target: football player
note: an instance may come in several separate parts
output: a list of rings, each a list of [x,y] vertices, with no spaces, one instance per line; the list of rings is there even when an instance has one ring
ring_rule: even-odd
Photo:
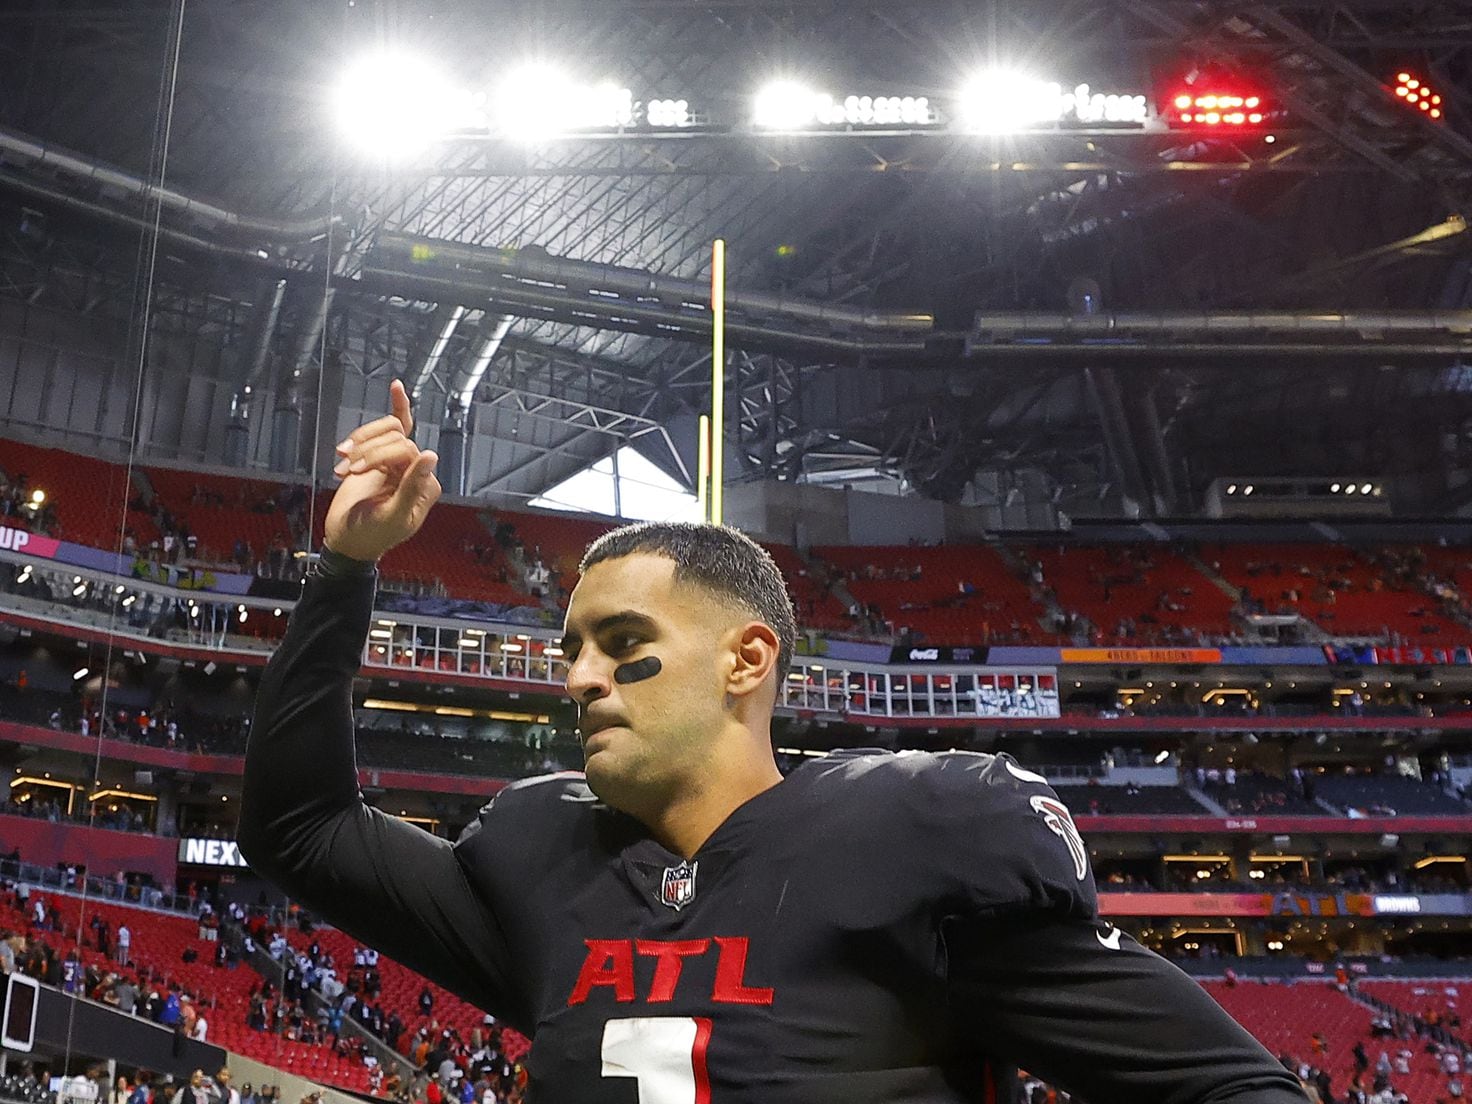
[[[565,619],[566,690],[578,707],[586,770],[520,781],[501,790],[454,844],[364,804],[358,789],[351,696],[373,610],[377,559],[417,532],[440,493],[433,454],[414,445],[409,397],[395,380],[391,415],[364,425],[343,442],[323,550],[261,683],[247,759],[239,844],[254,869],[337,925],[531,1036],[529,1095],[539,1104],[872,1104],[1012,1100],[1018,1065],[1093,1103],[1303,1104],[1299,1083],[1187,976],[1099,918],[1087,851],[1067,810],[1043,779],[1005,755],[845,752],[809,761],[783,779],[773,759],[769,724],[794,646],[794,616],[779,569],[759,546],[728,527],[645,524],[610,531],[588,549]]]

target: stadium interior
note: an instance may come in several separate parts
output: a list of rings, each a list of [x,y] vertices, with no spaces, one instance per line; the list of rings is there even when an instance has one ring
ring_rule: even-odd
[[[1052,784],[1087,840],[1104,917],[1191,975],[1326,1104],[1440,1104],[1461,1098],[1472,1033],[1459,1011],[1472,986],[1472,258],[1464,203],[1472,173],[1472,6],[1462,0],[953,0],[836,3],[825,0],[339,0],[24,0],[0,12],[0,774],[0,966],[7,974],[0,1103],[171,1101],[192,1070],[230,1068],[247,1104],[320,1094],[421,1104],[520,1102],[527,1038],[315,917],[252,871],[234,843],[256,689],[321,545],[336,441],[385,409],[392,378],[409,388],[446,493],[416,537],[386,554],[353,698],[361,791],[371,804],[450,840],[510,781],[583,765],[559,638],[588,542],[627,520],[718,517],[761,542],[787,577],[800,631],[772,729],[783,771],[840,748],[1008,753]],[[1022,1072],[1017,1101],[1064,1104],[1069,1094]]]

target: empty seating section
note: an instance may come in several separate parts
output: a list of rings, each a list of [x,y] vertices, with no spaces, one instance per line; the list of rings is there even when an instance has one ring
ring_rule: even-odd
[[[1386,573],[1345,546],[1326,544],[1214,544],[1204,547],[1200,556],[1229,582],[1263,605],[1266,612],[1298,612],[1332,635],[1383,639],[1394,633],[1418,643],[1441,646],[1472,641],[1472,631],[1440,615],[1438,601],[1419,588],[1386,581]]]
[[[1462,1021],[1462,1027],[1451,1031],[1465,1042],[1472,1042],[1472,1019],[1472,980],[1465,978],[1449,979],[1388,980],[1370,979],[1357,981],[1358,990],[1401,1011],[1430,1020],[1433,1016],[1438,1021],[1445,1021],[1450,1013]]]
[[[896,630],[907,628],[929,643],[1055,643],[1056,637],[1040,628],[1039,618],[1044,611],[1032,598],[1027,583],[1016,577],[996,549],[982,545],[952,545],[932,547],[891,546],[879,547],[826,546],[812,550],[817,557],[835,567],[855,599],[866,606],[876,606]]]
[[[1054,784],[1054,790],[1074,815],[1209,815],[1209,810],[1183,789],[1175,786],[1126,787],[1119,785],[1070,785]]]
[[[791,546],[767,544],[790,584],[801,625],[831,631],[852,631],[877,621],[896,632],[908,628],[918,641],[961,644],[1066,642],[1040,625],[1047,609],[995,545],[820,547],[807,562]],[[1298,612],[1333,635],[1437,646],[1472,644],[1472,603],[1446,599],[1445,582],[1472,596],[1472,548],[1396,546],[1358,552],[1342,545],[1298,543],[1203,545],[1199,557],[1254,609]],[[1063,611],[1087,617],[1102,644],[1175,645],[1232,634],[1233,595],[1183,553],[1166,543],[1018,545],[1011,549],[1028,569],[1036,567]],[[441,501],[417,537],[387,554],[382,564],[385,580],[443,586],[450,596],[513,606],[537,605],[525,573],[540,559],[564,590],[575,585],[577,563],[589,543],[614,525],[610,520],[484,508]],[[282,507],[305,493],[299,484],[149,466],[144,472],[160,504],[198,539],[198,555],[220,562],[233,560],[237,541],[246,541],[255,560],[263,559],[274,542],[319,544],[334,487],[319,489],[311,521]],[[72,452],[0,440],[0,469],[47,493],[56,515],[56,536],[106,550],[117,546],[125,502],[139,496],[127,483],[127,467]],[[130,509],[125,522],[141,549],[162,537],[150,513]],[[836,578],[865,609],[857,621],[832,591]]]
[[[527,598],[518,578],[509,568],[480,512],[469,506],[441,503],[430,512],[424,526],[413,539],[386,553],[380,567],[387,576],[430,582],[439,579],[453,596],[510,605],[527,604]],[[482,549],[481,562],[477,561],[476,548]]]
[[[1444,580],[1456,586],[1464,596],[1472,595],[1472,547],[1441,547],[1429,545],[1418,549],[1425,559],[1427,569]]]
[[[378,967],[383,985],[378,1000],[385,1012],[396,1011],[405,1025],[403,1039],[406,1045],[420,1027],[436,1020],[441,1028],[453,1027],[459,1031],[462,1038],[469,1039],[473,1029],[483,1023],[484,1012],[393,960],[380,956]],[[332,928],[317,928],[309,936],[294,930],[287,933],[293,947],[304,952],[314,940],[333,958],[340,977],[352,966],[354,950],[363,945],[347,934]],[[529,1042],[516,1032],[506,1028],[503,1032],[503,1042],[507,1055],[514,1061],[519,1060],[529,1048]],[[421,1015],[419,1000],[421,992],[427,984],[434,997],[430,1016]]]
[[[1391,1074],[1391,1084],[1418,1104],[1435,1101],[1447,1095],[1447,1077],[1438,1070],[1433,1055],[1424,1053],[1420,1040],[1374,1040],[1370,1033],[1371,1009],[1351,999],[1327,982],[1301,982],[1291,985],[1243,981],[1232,987],[1223,982],[1204,982],[1206,991],[1275,1055],[1287,1054],[1330,1071],[1332,1092],[1338,1100],[1354,1076],[1353,1046],[1362,1041],[1370,1062],[1370,1071],[1363,1078],[1367,1093],[1381,1049],[1394,1053],[1403,1047],[1411,1049],[1410,1074]],[[1327,1047],[1323,1056],[1312,1054],[1312,1033],[1322,1033]]]
[[[1099,642],[1144,645],[1179,642],[1193,634],[1220,636],[1232,633],[1232,597],[1181,554],[1165,545],[1075,546],[1037,546],[1019,550],[1022,555],[1041,566],[1044,584],[1052,588],[1062,609],[1087,617],[1099,632]]]
[[[843,631],[853,625],[842,603],[816,575],[793,547],[763,542],[762,546],[770,553],[787,581],[799,624],[814,628]]]
[[[37,489],[44,491],[54,510],[58,524],[50,535],[65,540],[106,550],[118,548],[125,504],[135,496],[128,486],[126,467],[72,452],[23,444],[17,441],[0,439],[0,467],[11,480],[25,475],[27,495]],[[128,511],[125,529],[131,529],[140,547],[159,536],[149,516],[141,511]]]
[[[236,541],[245,541],[254,559],[263,560],[275,540],[290,548],[292,539],[287,517],[274,505],[288,486],[280,483],[150,467],[146,474],[158,501],[176,521],[198,539],[198,558],[214,562],[232,561]]]
[[[248,1028],[247,1019],[251,995],[261,986],[262,977],[244,964],[232,970],[213,965],[217,943],[199,938],[199,925],[192,919],[117,904],[42,893],[48,901],[56,903],[65,931],[47,932],[31,928],[25,915],[13,908],[0,907],[0,925],[41,938],[64,955],[76,946],[79,926],[83,934],[82,960],[105,970],[129,971],[96,950],[89,923],[99,913],[108,923],[114,938],[119,927],[126,923],[131,933],[130,956],[134,972],[162,977],[164,982],[140,983],[144,996],[155,987],[165,996],[170,985],[195,995],[208,1022],[207,1041],[268,1064],[306,1077],[366,1093],[369,1075],[361,1063],[338,1057],[326,1045],[309,1045]],[[183,961],[184,948],[192,946],[198,958],[190,964]]]
[[[521,543],[525,560],[530,565],[539,555],[543,563],[563,586],[570,589],[576,582],[578,565],[588,545],[615,526],[613,522],[548,514],[537,514],[497,510],[495,516],[495,525],[510,524],[515,540]]]
[[[1390,815],[1466,815],[1469,811],[1466,803],[1429,783],[1409,777],[1326,772],[1315,777],[1316,795],[1330,804],[1347,812],[1352,808],[1370,816],[1376,809],[1388,811]]]
[[[1208,797],[1217,802],[1231,815],[1245,814],[1267,816],[1323,816],[1330,815],[1328,810],[1305,797],[1300,787],[1290,780],[1248,771],[1238,771],[1230,783],[1223,777],[1208,776],[1201,789]]]
[[[441,581],[453,597],[514,606],[533,604],[522,588],[520,578],[494,539],[491,511],[442,501],[430,512],[421,530],[410,540],[389,551],[380,562],[381,576],[389,583],[412,582],[429,586]],[[318,493],[311,531],[311,544],[320,546],[333,490]]]

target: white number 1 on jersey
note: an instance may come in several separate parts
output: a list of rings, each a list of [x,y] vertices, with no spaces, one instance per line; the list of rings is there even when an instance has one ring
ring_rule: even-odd
[[[710,1104],[710,1089],[706,1058],[713,1022],[708,1018],[674,1017],[642,1017],[610,1020],[606,1023],[601,1046],[602,1077],[633,1077],[637,1080],[639,1104]]]

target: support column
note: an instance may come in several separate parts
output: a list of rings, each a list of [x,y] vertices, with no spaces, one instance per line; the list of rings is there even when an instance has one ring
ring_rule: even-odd
[[[1150,505],[1150,495],[1123,406],[1115,370],[1110,368],[1089,367],[1084,370],[1085,380],[1099,420],[1111,466],[1125,498],[1132,504],[1136,512]]]
[[[440,429],[438,445],[439,463],[437,467],[437,475],[446,494],[463,496],[466,492],[466,470],[468,435],[466,420],[466,411],[461,407],[451,412]]]
[[[247,385],[243,390],[232,396],[230,416],[225,430],[224,461],[227,466],[237,470],[243,470],[248,466],[249,448],[249,413],[252,388]]]
[[[297,471],[297,453],[301,419],[299,385],[288,369],[283,373],[286,377],[276,391],[275,406],[272,413],[269,456],[270,467],[275,472],[288,473]]]
[[[157,783],[157,799],[154,833],[161,836],[178,836],[178,787],[176,782],[171,779],[160,779]]]
[[[1229,875],[1234,881],[1245,884],[1250,884],[1249,873],[1251,869],[1250,861],[1252,846],[1250,837],[1242,836],[1233,839],[1230,852]]]

